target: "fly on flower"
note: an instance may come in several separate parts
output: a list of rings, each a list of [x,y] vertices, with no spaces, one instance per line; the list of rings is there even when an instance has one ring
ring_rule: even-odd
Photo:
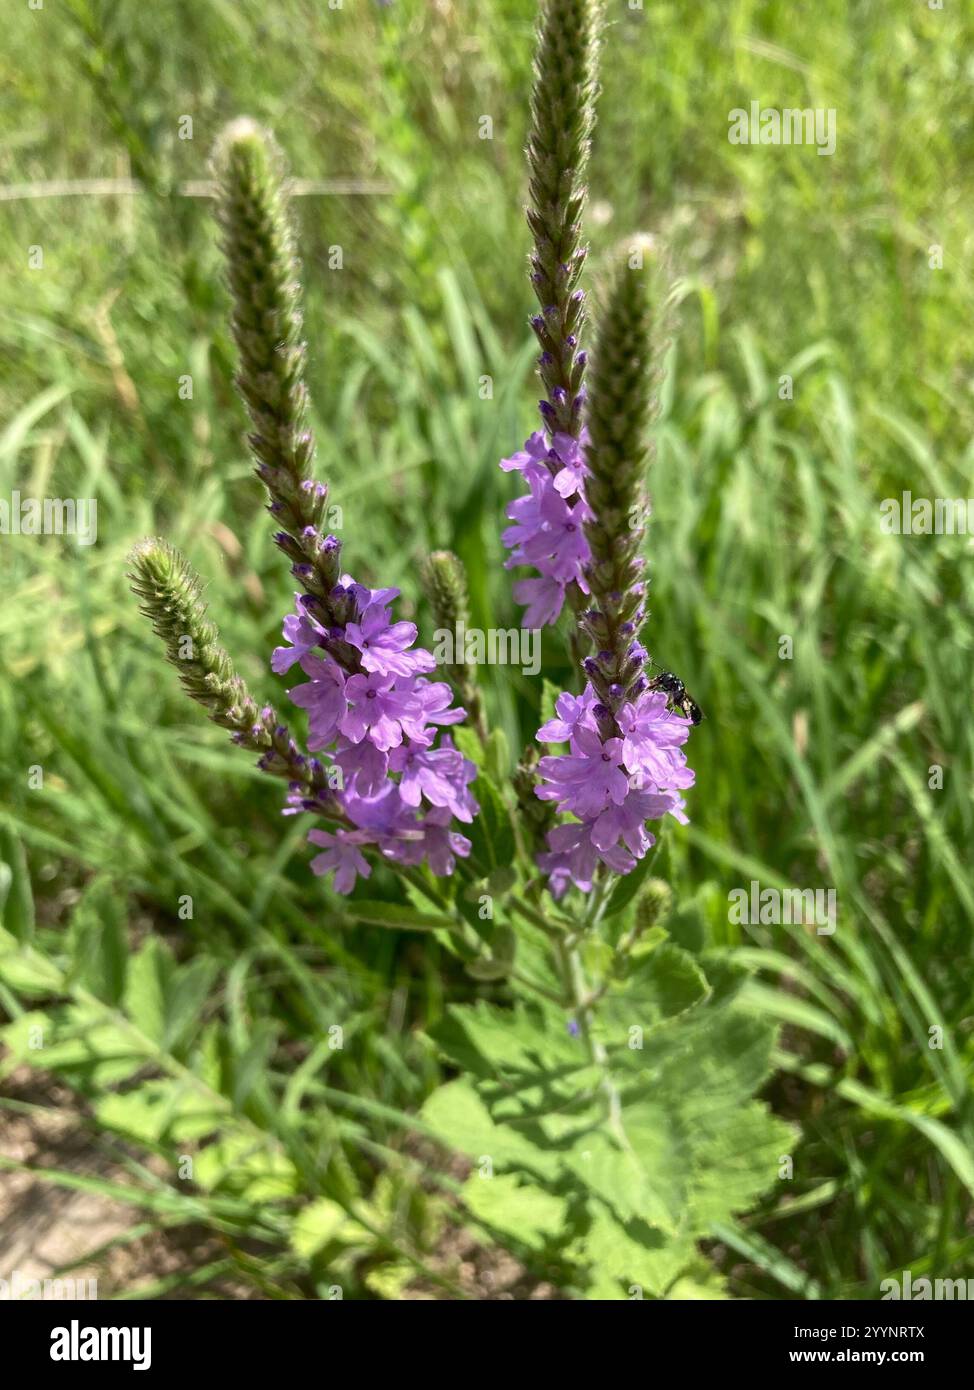
[[[675,673],[664,670],[655,663],[649,663],[661,673],[649,681],[647,689],[665,693],[669,707],[677,710],[695,726],[699,725],[703,718],[703,712],[687,691],[684,682]]]

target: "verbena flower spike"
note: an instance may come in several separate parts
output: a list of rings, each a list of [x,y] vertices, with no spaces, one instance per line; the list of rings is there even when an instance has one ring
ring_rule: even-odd
[[[427,863],[435,875],[449,875],[471,846],[452,821],[470,822],[479,807],[468,788],[477,770],[439,730],[464,720],[465,710],[453,706],[449,685],[425,679],[437,664],[427,650],[415,647],[416,625],[392,619],[391,606],[400,590],[367,588],[340,571],[341,541],[322,532],[328,489],[313,479],[314,439],[309,427],[297,260],[283,197],[281,159],[271,139],[252,122],[243,119],[226,128],[213,159],[219,182],[218,211],[233,303],[232,328],[241,361],[236,379],[251,420],[250,444],[277,523],[276,543],[291,561],[291,572],[300,587],[294,612],[283,620],[284,645],[274,651],[270,665],[281,675],[297,664],[308,680],[288,691],[293,703],[307,712],[310,753],[329,755],[327,776],[319,759],[305,759],[271,711],[261,723],[227,723],[240,701],[228,657],[213,645],[216,715],[245,746],[262,748],[261,767],[274,772],[293,770],[287,812],[314,811],[339,822],[330,830],[312,829],[308,839],[322,850],[311,862],[315,873],[333,873],[336,891],[349,893],[358,877],[371,875],[366,846],[401,867]],[[169,551],[143,547],[133,555],[137,588],[172,656],[173,613],[188,613],[197,590],[185,564]],[[198,700],[209,690],[210,670],[183,672],[183,683]]]
[[[530,175],[528,221],[534,241],[529,274],[541,310],[531,321],[541,349],[537,368],[547,396],[538,403],[543,427],[527,440],[522,451],[501,462],[502,469],[520,471],[530,491],[512,505],[508,514],[515,524],[503,534],[511,553],[506,566],[529,564],[539,575],[516,582],[515,599],[527,605],[523,624],[531,628],[556,622],[567,596],[578,607],[587,588],[583,573],[589,553],[582,526],[589,515],[584,496],[583,422],[585,351],[580,345],[585,323],[585,294],[578,284],[588,251],[582,236],[581,216],[587,194],[585,176],[594,122],[600,6],[592,0],[545,0],[540,17],[527,151]]]
[[[230,732],[235,743],[260,754],[259,766],[271,774],[288,779],[326,813],[338,818],[341,814],[320,763],[303,755],[271,705],[259,707],[222,647],[214,624],[207,619],[199,580],[182,556],[164,539],[147,539],[134,548],[130,556],[132,587],[158,636],[163,640],[168,660],[173,664],[187,693],[206,709],[211,719]]]
[[[546,830],[547,851],[538,858],[556,898],[571,884],[589,892],[600,866],[628,874],[656,841],[645,825],[669,812],[684,821],[682,791],[694,781],[681,749],[690,723],[668,707],[667,694],[651,688],[644,671],[649,655],[638,639],[645,616],[644,543],[646,435],[662,364],[664,309],[654,318],[652,255],[648,243],[634,242],[611,282],[600,323],[589,400],[581,387],[586,355],[577,349],[584,293],[576,286],[585,255],[580,224],[596,76],[597,6],[546,4],[541,23],[529,146],[532,204],[527,216],[535,239],[530,278],[542,301],[552,302],[532,323],[543,347],[538,367],[550,397],[541,403],[542,429],[500,467],[520,473],[529,490],[508,507],[508,566],[531,565],[539,574],[515,584],[515,597],[527,604],[526,625],[554,623],[568,596],[578,618],[572,648],[587,678],[582,695],[562,694],[555,717],[537,732],[541,744],[569,743],[568,754],[545,756],[537,765],[542,785],[534,785],[533,765],[523,767],[518,787],[522,807],[530,791],[576,819]],[[551,129],[555,117],[564,123],[560,136]]]

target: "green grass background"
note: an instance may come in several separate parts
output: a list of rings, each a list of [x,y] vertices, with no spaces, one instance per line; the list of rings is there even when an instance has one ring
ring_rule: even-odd
[[[972,538],[881,535],[878,505],[887,496],[967,497],[974,463],[973,15],[955,0],[934,11],[919,0],[704,0],[696,5],[608,0],[600,110],[591,170],[592,263],[635,228],[671,244],[684,295],[652,471],[650,650],[684,678],[708,716],[692,741],[691,827],[668,831],[666,869],[680,905],[670,928],[685,944],[727,947],[755,969],[752,1004],[782,1021],[781,1070],[769,1099],[804,1132],[793,1179],[735,1229],[716,1234],[737,1296],[877,1296],[880,1279],[906,1268],[953,1277],[973,1269],[972,728]],[[339,928],[340,910],[308,869],[302,827],[277,819],[278,795],[183,699],[125,588],[125,552],[144,533],[167,534],[207,577],[212,612],[239,667],[259,692],[281,698],[267,662],[291,593],[246,457],[211,205],[179,194],[181,182],[207,178],[208,149],[225,120],[248,113],[272,126],[297,178],[381,180],[388,192],[297,199],[320,472],[343,509],[345,560],[357,578],[400,585],[428,640],[431,624],[418,596],[417,563],[435,545],[456,548],[469,567],[474,623],[509,627],[517,620],[498,536],[513,482],[495,466],[534,426],[523,158],[534,8],[529,0],[359,0],[234,4],[227,0],[48,0],[36,12],[19,0],[5,18],[0,176],[0,494],[98,498],[98,545],[0,536],[0,782],[14,912],[33,883],[35,944],[71,968],[70,924],[85,907],[137,938],[152,930],[227,967],[246,952],[257,1020],[279,968],[300,974],[304,1014],[277,1022],[297,1034],[342,1018],[351,1038],[334,1065],[341,1090],[400,1108],[418,1103],[437,1073],[415,1030],[464,986],[424,940]],[[730,925],[726,893],[751,881],[837,888],[837,934]],[[835,108],[837,151],[730,145],[727,113],[750,104]],[[487,674],[488,709],[517,747],[533,732],[539,682],[497,669]],[[9,197],[43,181],[123,177],[144,183],[139,195]],[[546,642],[546,675],[571,681],[562,643]],[[783,373],[794,377],[794,400],[778,399]],[[192,922],[177,917],[182,894],[193,895]],[[182,375],[193,376],[193,400],[177,396]]]

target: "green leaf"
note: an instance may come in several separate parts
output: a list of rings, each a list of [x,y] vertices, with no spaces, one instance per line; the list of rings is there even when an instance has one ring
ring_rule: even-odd
[[[406,905],[392,902],[365,900],[354,900],[349,903],[349,915],[359,922],[368,925],[386,927],[400,930],[429,931],[440,929],[449,930],[453,924],[449,918]]]
[[[495,728],[490,733],[487,741],[484,768],[487,773],[497,787],[506,784],[510,779],[510,751],[506,735],[502,728]]]
[[[106,1017],[103,1011],[73,1006],[55,1014],[25,1013],[0,1030],[0,1039],[20,1062],[62,1074],[71,1084],[104,1087],[127,1079],[142,1067],[151,1055],[123,1028]]]
[[[328,1198],[320,1198],[304,1206],[296,1215],[291,1230],[290,1241],[291,1247],[301,1258],[309,1261],[321,1250],[334,1242],[347,1245],[374,1245],[374,1239],[366,1229],[348,1215],[342,1207]]]
[[[484,873],[503,867],[509,867],[515,858],[516,840],[509,810],[500,792],[485,772],[481,773],[471,788],[480,805],[480,812],[467,832],[472,843],[472,859]]]
[[[568,1065],[580,1068],[588,1064],[588,1055],[582,1041],[568,1033],[567,1018],[537,1006],[520,1003],[507,1009],[480,1000],[476,1005],[450,1006],[445,1018],[431,1030],[431,1035],[450,1059],[464,1070],[486,1078],[502,1078],[512,1081],[527,1074],[550,1074]]]
[[[124,995],[125,1011],[147,1037],[162,1046],[166,1034],[167,1008],[167,994],[175,969],[175,961],[169,949],[156,937],[150,937],[130,962]]]
[[[514,932],[507,926],[498,926],[489,938],[490,946],[490,957],[479,957],[467,963],[466,970],[471,977],[483,981],[493,981],[506,978],[513,968],[516,948],[516,938]]]
[[[590,1203],[591,1221],[588,1231],[572,1243],[568,1252],[575,1261],[588,1267],[589,1280],[587,1294],[588,1298],[615,1300],[663,1297],[671,1284],[691,1265],[695,1255],[695,1246],[691,1240],[673,1240],[639,1218],[626,1222],[618,1220],[608,1208],[597,1200]]]
[[[688,1175],[692,1152],[688,1137],[683,1133],[679,1115],[675,1108],[646,1103],[634,1111],[626,1111],[624,1118],[624,1141],[600,1130],[583,1135],[564,1159],[565,1166],[624,1221],[639,1217],[670,1235],[678,1234],[683,1224],[688,1192]]]
[[[277,1200],[294,1195],[297,1189],[297,1177],[294,1167],[284,1155],[268,1146],[263,1146],[255,1137],[238,1130],[233,1130],[200,1149],[193,1159],[193,1177],[196,1184],[205,1191],[221,1190],[241,1196],[252,1202]]]
[[[124,917],[119,908],[117,889],[106,876],[93,881],[75,908],[69,927],[69,936],[74,964],[72,971],[98,998],[111,1005],[117,1005],[123,997],[128,963],[128,946]]]
[[[0,931],[0,981],[19,994],[26,996],[44,996],[60,992],[63,982],[61,972],[37,952],[29,948],[22,948],[11,934]]]
[[[539,716],[540,720],[539,726],[549,722],[556,717],[556,702],[562,692],[558,686],[545,677],[543,681]]]
[[[29,942],[33,937],[35,922],[34,903],[26,856],[21,840],[7,824],[0,824],[0,911],[3,928],[21,942]]]
[[[516,1172],[529,1169],[544,1175],[555,1176],[557,1164],[553,1154],[547,1153],[527,1135],[503,1124],[494,1124],[487,1107],[467,1080],[456,1080],[434,1091],[422,1108],[421,1117],[445,1145],[464,1154],[478,1164],[489,1158],[493,1168]]]
[[[461,1197],[472,1214],[490,1227],[529,1247],[540,1248],[559,1237],[567,1219],[567,1203],[564,1198],[547,1192],[542,1187],[523,1185],[514,1175],[496,1175],[485,1177],[475,1173],[470,1176],[462,1189]]]
[[[651,855],[647,853],[631,872],[618,880],[610,896],[603,913],[603,920],[607,921],[623,911],[635,897],[649,872],[651,860]]]
[[[473,727],[463,724],[451,727],[451,734],[455,745],[462,755],[474,763],[481,770],[485,764],[486,750],[479,736]]]
[[[791,1127],[773,1117],[763,1104],[754,1101],[746,1105],[725,1102],[720,1098],[697,1097],[683,1108],[683,1114],[693,1133],[694,1177],[689,1213],[694,1229],[702,1234],[711,1231],[715,1225],[748,1208],[757,1196],[771,1186],[778,1177],[781,1157],[793,1153],[797,1136]]]
[[[213,1132],[226,1118],[226,1110],[177,1080],[148,1080],[130,1092],[108,1092],[96,1101],[95,1110],[97,1121],[103,1126],[138,1141],[155,1144],[168,1140],[178,1143],[201,1138]]]
[[[674,945],[664,941],[642,958],[633,962],[624,985],[613,989],[607,997],[601,1011],[602,1022],[616,1042],[628,1041],[631,1037],[630,1030],[635,1026],[647,1031],[664,1021],[678,1017],[705,1000],[710,995],[710,987],[700,967],[689,953]]]

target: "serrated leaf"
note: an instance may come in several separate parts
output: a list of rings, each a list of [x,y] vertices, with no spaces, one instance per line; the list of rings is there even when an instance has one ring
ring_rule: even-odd
[[[525,1134],[506,1125],[494,1123],[486,1106],[467,1080],[457,1080],[439,1088],[429,1097],[422,1108],[421,1115],[426,1124],[435,1131],[443,1144],[466,1155],[477,1164],[488,1158],[494,1168],[515,1172],[529,1169],[553,1177],[557,1169],[556,1159]]]
[[[118,1004],[123,997],[129,956],[124,917],[119,909],[116,890],[107,879],[98,879],[87,889],[72,915],[68,930],[74,964],[72,971],[98,998],[111,1005]]]
[[[175,961],[169,949],[157,937],[150,937],[136,955],[130,960],[124,995],[124,1005],[126,1013],[147,1037],[162,1046],[166,1031],[167,993],[175,968]]]
[[[689,1214],[695,1230],[701,1234],[707,1233],[717,1224],[744,1210],[777,1179],[782,1156],[792,1153],[797,1138],[791,1127],[771,1115],[766,1106],[758,1102],[728,1105],[715,1098],[709,1107],[701,1097],[683,1111],[693,1130],[693,1156],[694,1169]]]
[[[321,1250],[335,1242],[345,1245],[362,1246],[372,1246],[376,1242],[366,1228],[349,1216],[343,1208],[329,1198],[319,1198],[305,1206],[296,1214],[291,1230],[290,1240],[291,1248],[303,1259],[310,1260]]]
[[[166,1048],[172,1049],[184,1044],[199,1024],[201,1010],[212,988],[218,969],[217,962],[201,955],[178,969],[170,986],[167,1002],[166,1026],[163,1042]]]
[[[223,1135],[200,1149],[193,1157],[193,1175],[195,1183],[205,1191],[222,1190],[242,1196],[251,1201],[271,1201],[293,1196],[298,1187],[296,1170],[283,1154],[271,1148],[262,1146],[250,1135],[238,1130]]]
[[[567,1064],[582,1067],[588,1064],[588,1055],[582,1042],[568,1033],[567,1018],[560,1018],[556,1013],[520,1003],[513,1008],[505,1008],[480,1001],[474,1005],[450,1006],[445,1017],[430,1033],[446,1054],[462,1068],[488,1078],[501,1076],[511,1080],[527,1074],[552,1072]]]
[[[138,1141],[157,1144],[166,1139],[178,1143],[201,1138],[210,1133],[226,1118],[226,1111],[177,1080],[149,1080],[131,1091],[109,1093],[99,1098],[95,1105],[95,1114],[100,1125]]]
[[[636,1111],[626,1111],[623,1117],[624,1138],[616,1138],[601,1128],[581,1137],[563,1160],[570,1170],[624,1222],[638,1217],[670,1235],[676,1235],[684,1224],[691,1146],[682,1129],[675,1107],[644,1105]]]
[[[59,992],[62,981],[61,972],[36,951],[22,948],[11,934],[3,933],[0,937],[0,981],[19,994],[26,996],[43,996]]]
[[[365,1285],[385,1301],[399,1301],[405,1289],[416,1276],[416,1268],[405,1262],[386,1262],[368,1271],[365,1276]]]
[[[105,1017],[104,1012],[75,1007],[55,1014],[25,1013],[0,1030],[0,1039],[19,1060],[31,1066],[60,1073],[71,1083],[77,1085],[107,1086],[129,1078],[145,1064],[150,1054],[140,1047],[128,1032]]]
[[[462,1199],[473,1215],[492,1228],[516,1239],[519,1243],[539,1249],[560,1236],[567,1218],[567,1203],[564,1198],[547,1192],[539,1186],[523,1184],[512,1174],[483,1177],[475,1173],[469,1177],[461,1192]]]
[[[573,1259],[589,1267],[588,1297],[595,1299],[625,1300],[647,1297],[660,1298],[694,1259],[695,1248],[691,1240],[674,1240],[639,1219],[621,1223],[601,1202],[591,1202],[591,1223],[587,1232],[573,1242],[568,1251]]]
[[[624,985],[610,992],[600,1013],[610,1040],[617,1044],[628,1043],[633,1026],[648,1031],[664,1021],[679,1017],[708,998],[711,989],[699,966],[691,955],[675,945],[663,941],[642,958],[634,962]]]
[[[267,1019],[255,1025],[251,1039],[244,1052],[233,1060],[231,1093],[235,1109],[241,1109],[264,1075],[276,1044],[278,1022]]]

